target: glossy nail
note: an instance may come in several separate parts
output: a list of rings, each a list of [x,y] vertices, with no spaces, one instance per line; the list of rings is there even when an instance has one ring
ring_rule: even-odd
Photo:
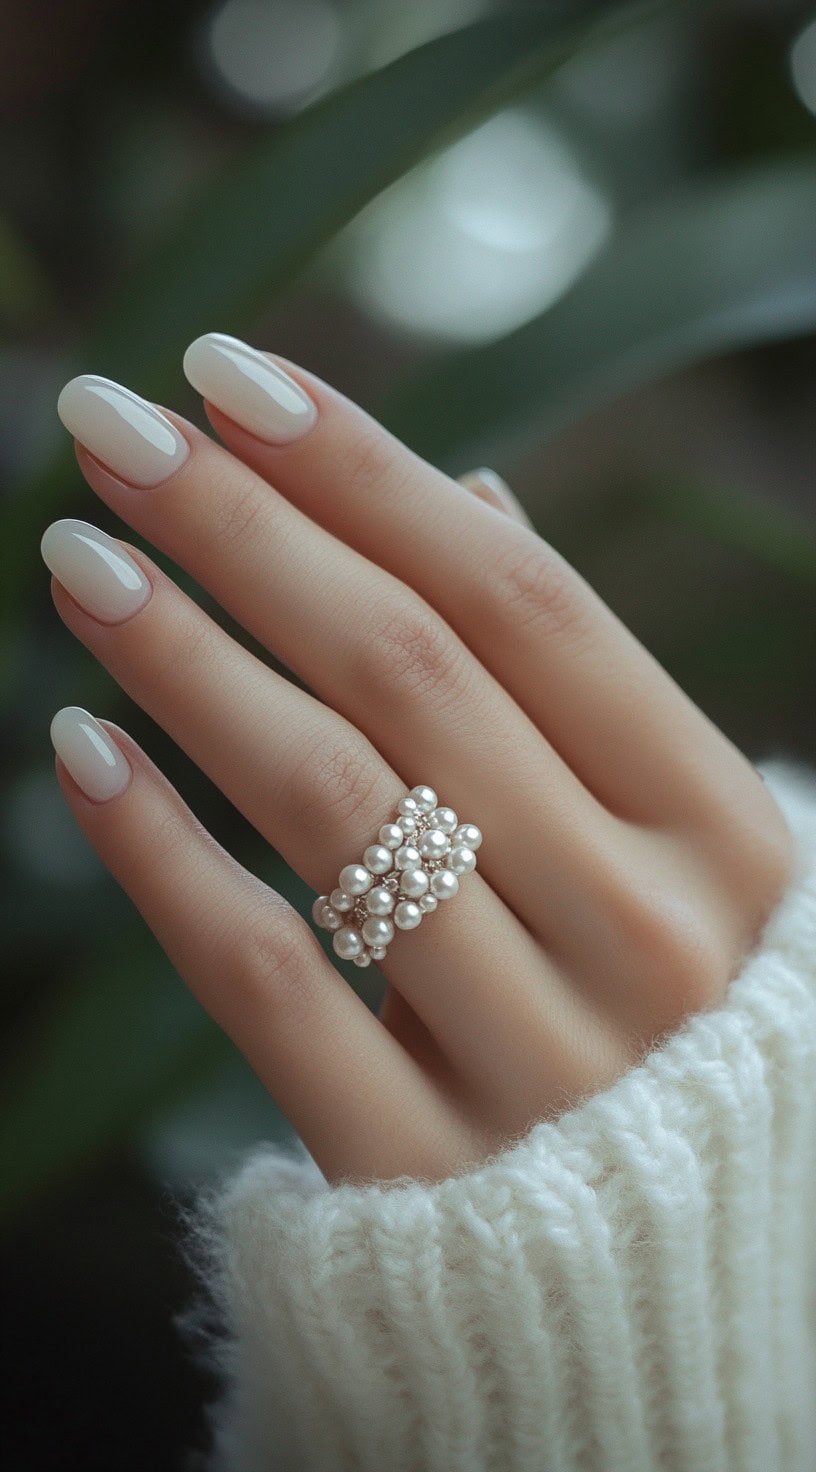
[[[190,447],[186,440],[165,415],[131,391],[107,379],[93,375],[82,375],[68,381],[59,395],[57,411],[62,423],[89,451],[118,477],[139,488],[155,487],[168,478],[188,458]]]
[[[76,519],[63,519],[50,524],[41,539],[41,553],[47,566],[66,590],[88,614],[106,624],[115,624],[126,620],[144,606],[152,592],[151,584],[136,563],[116,540],[91,524]]]
[[[294,379],[264,354],[229,336],[218,333],[210,333],[196,339],[187,349],[183,361],[184,372],[190,383],[201,395],[238,424],[262,440],[273,443],[285,443],[300,437],[308,431],[316,421],[318,408]]]
[[[129,763],[121,751],[98,721],[82,707],[68,706],[59,710],[52,719],[50,731],[52,743],[56,752],[81,790],[93,801],[104,802],[122,793],[129,783],[132,771]]]

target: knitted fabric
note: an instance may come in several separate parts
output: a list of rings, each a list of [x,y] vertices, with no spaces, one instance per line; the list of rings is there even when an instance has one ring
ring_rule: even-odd
[[[184,1249],[202,1278],[202,1296],[178,1321],[194,1353],[205,1354],[220,1376],[219,1397],[208,1412],[211,1449],[187,1463],[216,1472],[583,1472],[815,1472],[816,1451],[816,775],[788,760],[759,766],[797,837],[798,871],[721,1005],[696,1015],[614,1084],[554,1121],[544,1121],[478,1168],[443,1181],[330,1186],[302,1145],[294,1156],[267,1146],[252,1151],[232,1177],[203,1193],[184,1217]]]

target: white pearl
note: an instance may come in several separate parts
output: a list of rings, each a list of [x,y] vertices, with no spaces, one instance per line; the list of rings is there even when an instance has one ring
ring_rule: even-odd
[[[429,887],[429,876],[422,867],[404,871],[401,878],[400,887],[402,893],[411,898],[417,898],[426,893]]]
[[[386,958],[386,948],[383,946],[373,946],[370,952],[371,958],[375,961],[380,961]]]
[[[340,888],[335,888],[329,897],[329,901],[333,909],[340,913],[345,913],[353,909],[355,899]]]
[[[363,952],[364,946],[364,941],[361,933],[355,926],[345,925],[333,935],[333,947],[336,953],[343,959],[352,959]]]
[[[366,897],[366,906],[369,913],[373,915],[389,915],[394,908],[395,900],[393,893],[383,885],[377,885],[370,890]]]
[[[394,856],[395,867],[399,870],[413,869],[420,867],[421,859],[419,851],[413,845],[403,845],[396,852]]]
[[[476,866],[476,854],[469,848],[463,845],[456,845],[448,855],[446,862],[448,868],[458,874],[465,874],[473,871]]]
[[[394,921],[397,927],[406,930],[416,928],[422,921],[422,912],[418,904],[410,900],[403,900],[398,904],[394,913]]]
[[[313,921],[317,924],[324,927],[323,908],[329,899],[329,895],[320,895],[314,901],[311,908],[311,913]]]
[[[419,851],[422,857],[429,859],[439,859],[445,855],[449,847],[449,838],[445,833],[436,828],[432,828],[423,833],[419,841]]]
[[[466,846],[475,852],[482,842],[482,833],[476,825],[468,823],[463,823],[458,826],[453,838],[453,846]]]
[[[342,869],[339,876],[340,887],[348,894],[356,897],[365,894],[373,883],[372,874],[361,864],[349,864]]]
[[[457,875],[450,870],[442,869],[434,873],[431,878],[431,891],[440,901],[456,895],[459,888],[459,881]]]
[[[437,898],[432,893],[425,893],[418,901],[421,910],[426,913],[430,913],[436,909],[438,904]]]
[[[398,812],[403,815],[416,817],[418,806],[414,798],[410,796],[406,796],[399,801],[397,805]]]
[[[437,802],[437,794],[431,787],[424,785],[415,786],[411,791],[410,796],[416,803],[418,811],[422,814],[430,813],[436,806]]]
[[[338,912],[327,902],[324,906],[322,914],[323,915],[322,924],[325,929],[331,932],[338,930],[344,922],[344,916]]]
[[[389,849],[394,849],[398,847],[402,844],[404,836],[402,828],[396,823],[387,823],[380,828],[378,836],[379,842]]]
[[[417,821],[415,817],[410,815],[404,815],[397,819],[397,825],[400,829],[403,836],[413,834],[417,828]]]
[[[364,922],[362,928],[362,935],[367,944],[380,946],[387,945],[394,935],[394,926],[391,920],[386,918],[371,915]]]
[[[368,951],[364,951],[359,955],[354,958],[354,964],[359,967],[363,968],[369,966],[371,962],[371,955]]]
[[[390,848],[382,844],[374,844],[366,848],[363,857],[364,866],[372,873],[378,875],[386,873],[392,867],[393,856]]]
[[[440,807],[431,812],[429,821],[433,827],[439,829],[446,834],[452,834],[458,825],[458,817],[454,810],[448,807]]]

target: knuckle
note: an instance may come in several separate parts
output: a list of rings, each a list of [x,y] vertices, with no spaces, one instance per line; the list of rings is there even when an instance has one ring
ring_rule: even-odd
[[[502,622],[514,629],[530,629],[547,637],[574,639],[582,634],[585,626],[584,602],[578,577],[573,568],[535,533],[522,527],[514,534],[510,550],[498,559],[484,583]]]
[[[385,794],[382,765],[374,749],[361,742],[356,745],[342,739],[323,737],[297,766],[290,783],[290,797],[297,814],[298,826],[306,842],[318,844],[323,849],[332,833],[347,844],[349,832],[357,828],[364,833],[370,829],[372,818],[387,808],[393,796]]]
[[[158,644],[154,641],[146,652],[151,660],[150,681],[162,688],[170,686],[175,690],[178,686],[179,674],[183,674],[186,684],[212,658],[212,628],[209,621],[199,608],[191,603],[189,607],[184,608],[181,616],[168,621],[164,637]]]
[[[318,943],[298,914],[288,903],[279,898],[262,917],[254,917],[244,924],[234,950],[234,957],[231,969],[232,984],[248,1008],[257,1008],[259,1016],[269,1007],[274,1008],[276,1019],[285,1014],[287,1021],[305,1023],[310,1015],[319,976],[316,953]]]
[[[392,704],[395,698],[408,699],[413,703],[417,697],[432,698],[437,706],[461,700],[468,683],[466,649],[445,622],[427,605],[418,599],[401,598],[377,623],[363,655],[365,682],[374,686],[374,698],[386,697]]]
[[[364,426],[357,426],[338,453],[337,475],[338,483],[349,483],[365,494],[375,493],[381,497],[401,496],[413,472],[412,458],[406,448],[394,441],[393,437],[380,425],[371,424]]]
[[[237,484],[232,480],[222,493],[211,498],[215,525],[213,529],[218,545],[232,552],[238,552],[256,539],[259,533],[262,515],[267,510],[268,500],[261,492],[255,477],[248,473]]]

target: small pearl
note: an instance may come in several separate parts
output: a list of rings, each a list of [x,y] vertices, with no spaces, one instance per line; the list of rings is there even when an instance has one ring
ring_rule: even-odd
[[[422,867],[404,871],[401,878],[400,887],[402,894],[414,899],[426,893],[429,887],[429,876]]]
[[[365,951],[354,957],[354,964],[359,967],[363,968],[369,966],[371,962],[371,954],[367,951]]]
[[[440,901],[456,895],[459,888],[459,881],[457,875],[449,870],[443,869],[434,873],[431,878],[431,891]]]
[[[333,935],[333,947],[336,953],[343,959],[352,959],[361,954],[364,948],[364,942],[362,934],[355,926],[345,925]]]
[[[439,829],[432,828],[423,833],[419,841],[419,851],[422,857],[429,859],[439,859],[445,855],[449,847],[449,837]]]
[[[394,936],[394,926],[390,919],[372,915],[364,921],[362,928],[362,935],[367,944],[381,946],[386,945]]]
[[[325,926],[323,916],[323,908],[329,899],[329,895],[320,895],[314,901],[311,909],[311,913],[313,921],[320,926]]]
[[[473,871],[476,866],[476,855],[473,850],[463,845],[456,845],[448,855],[446,862],[449,869],[458,874],[465,874]]]
[[[383,885],[376,885],[368,893],[365,901],[368,912],[373,915],[389,915],[394,908],[395,900],[393,893]]]
[[[436,909],[438,904],[437,898],[432,893],[425,893],[418,901],[421,910],[426,913],[430,913]]]
[[[416,818],[410,815],[404,815],[397,819],[397,825],[400,829],[403,836],[413,834],[417,828],[417,822]]]
[[[348,894],[356,897],[365,894],[371,886],[373,881],[371,873],[361,864],[349,864],[342,869],[339,876],[339,882],[342,889]]]
[[[386,948],[383,946],[375,946],[371,948],[370,954],[373,961],[380,961],[386,958]]]
[[[453,838],[453,846],[466,846],[475,852],[482,842],[482,833],[476,825],[465,823],[458,826]]]
[[[329,898],[332,908],[340,913],[345,913],[353,909],[355,899],[340,888],[335,888],[332,892]]]
[[[430,813],[436,806],[437,802],[437,794],[431,787],[424,785],[415,786],[411,791],[410,796],[416,803],[418,811],[422,814]]]
[[[372,873],[377,875],[386,873],[392,867],[393,856],[390,848],[382,844],[374,844],[366,848],[363,857],[364,866]]]
[[[397,905],[394,915],[394,921],[397,927],[406,930],[416,928],[422,921],[422,912],[418,904],[410,900],[403,900]]]
[[[452,834],[458,825],[458,818],[454,810],[448,807],[440,807],[431,812],[429,823],[435,828],[439,829],[446,834]]]
[[[344,922],[344,916],[339,913],[327,902],[323,908],[323,915],[322,924],[325,929],[331,932],[338,930]]]
[[[410,796],[406,796],[399,801],[397,807],[399,813],[403,815],[416,817],[418,810],[418,805],[414,798]]]
[[[400,847],[396,852],[394,856],[395,867],[399,870],[414,869],[420,867],[421,859],[420,853],[414,846],[406,844]]]
[[[402,828],[395,823],[387,823],[380,828],[378,836],[380,843],[389,849],[395,849],[401,845],[404,838],[404,834]]]

